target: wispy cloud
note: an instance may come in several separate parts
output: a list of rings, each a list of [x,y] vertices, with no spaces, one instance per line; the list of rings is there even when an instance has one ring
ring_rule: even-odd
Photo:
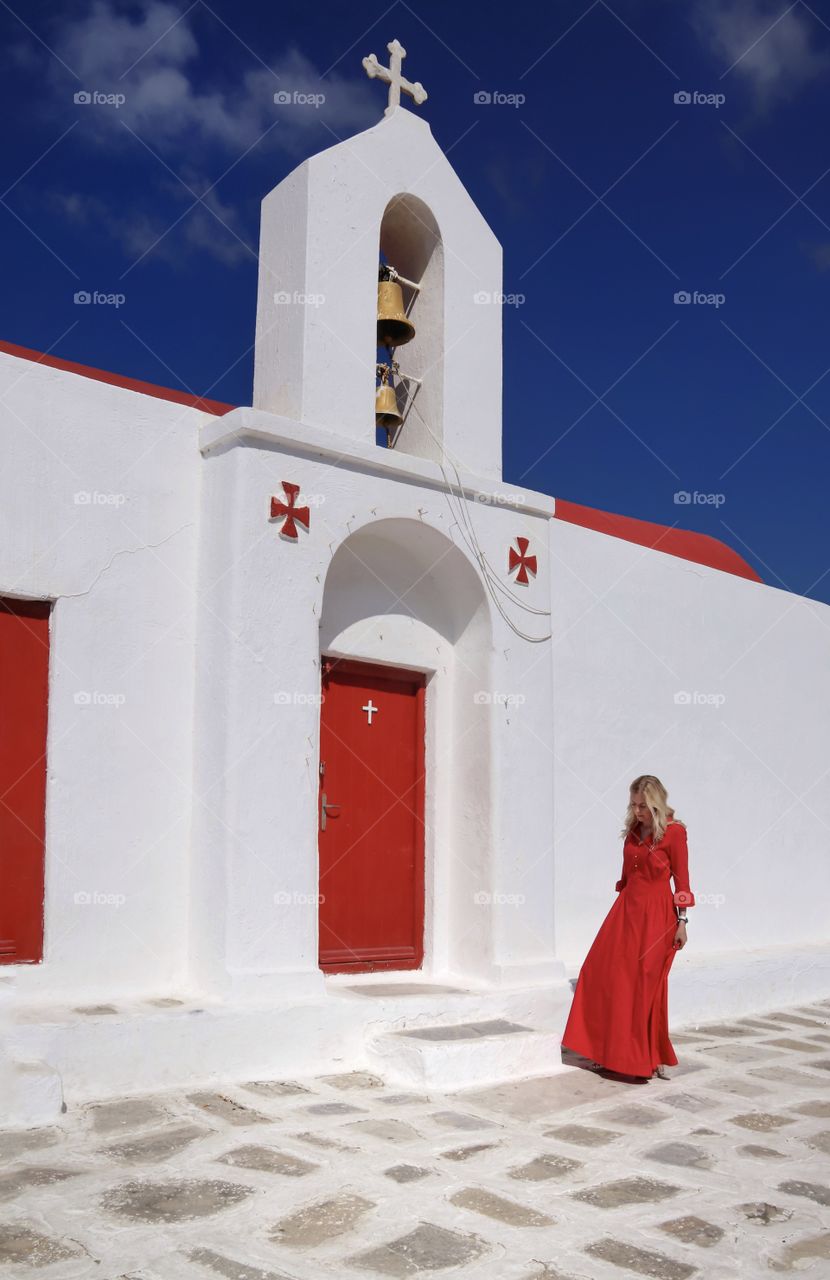
[[[105,236],[120,246],[132,262],[149,253],[171,266],[184,270],[188,264],[183,248],[205,253],[224,265],[234,266],[254,255],[244,247],[249,234],[241,223],[238,211],[220,200],[213,190],[204,196],[206,208],[198,206],[186,215],[171,234],[169,217],[165,218],[147,208],[113,209],[103,200],[86,192],[51,192],[50,203],[67,226]],[[160,185],[183,204],[191,202],[185,188],[172,183]]]
[[[248,52],[241,46],[232,64],[250,63],[233,81],[209,86],[205,83],[197,30],[217,21],[198,2],[186,15],[163,0],[148,0],[127,10],[115,1],[96,0],[83,16],[72,18],[61,16],[54,24],[52,44],[60,59],[76,72],[80,83],[71,81],[55,60],[51,63],[54,79],[72,99],[79,88],[103,94],[122,94],[125,100],[117,109],[97,108],[85,112],[86,122],[100,137],[109,136],[123,146],[117,124],[123,121],[153,145],[186,146],[190,155],[201,142],[232,152],[243,152],[279,121],[268,137],[268,144],[289,152],[303,150],[309,134],[322,119],[335,118],[339,133],[365,127],[378,119],[377,97],[366,80],[335,75],[321,81],[318,71],[299,49],[288,46],[265,59],[265,51]],[[289,103],[275,103],[274,95],[281,92],[290,96]]]
[[[819,243],[803,246],[819,272],[830,270],[830,242]]]
[[[244,158],[249,166],[277,153],[292,158],[332,143],[332,133],[342,137],[376,122],[380,114],[377,94],[357,69],[351,79],[335,72],[321,80],[318,70],[298,48],[288,45],[276,51],[250,47],[201,1],[181,9],[163,0],[94,0],[81,12],[55,14],[47,45],[20,45],[17,60],[44,68],[51,93],[43,108],[53,116],[56,102],[63,116],[73,112],[80,126],[74,132],[81,144],[135,158],[148,176],[140,197],[121,203],[79,190],[47,196],[68,224],[90,228],[119,244],[134,264],[148,254],[181,266],[183,250],[203,252],[230,267],[255,255],[255,232],[212,184]],[[233,51],[218,72],[210,53],[217,36]]]
[[[724,72],[743,79],[753,91],[758,106],[765,107],[778,100],[793,98],[805,85],[830,67],[830,54],[820,46],[822,28],[807,8],[797,0],[789,8],[785,0],[702,0],[695,11],[694,20],[698,32],[723,64]]]

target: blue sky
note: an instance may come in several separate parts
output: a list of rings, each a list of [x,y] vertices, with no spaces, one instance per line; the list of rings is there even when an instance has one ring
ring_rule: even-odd
[[[564,0],[556,5],[411,3],[330,5],[235,3],[0,0],[2,34],[4,282],[0,338],[74,360],[236,404],[251,403],[259,202],[303,158],[378,121],[386,91],[365,77],[360,59],[397,36],[407,50],[406,72],[430,92],[421,112],[504,248],[504,291],[517,297],[504,313],[504,472],[506,480],[591,506],[709,533],[730,543],[773,585],[830,602],[827,495],[830,472],[830,347],[827,342],[830,281],[830,161],[826,126],[830,104],[830,9],[764,0]],[[322,106],[275,105],[277,91],[326,95]],[[124,297],[123,304],[76,305],[80,290]],[[76,93],[98,93],[98,102],[75,102]]]

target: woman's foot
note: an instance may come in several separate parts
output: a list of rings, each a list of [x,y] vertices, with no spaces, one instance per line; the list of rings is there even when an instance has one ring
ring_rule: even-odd
[[[671,1078],[664,1064],[658,1064],[654,1070],[652,1078],[657,1077],[661,1079],[667,1080]]]

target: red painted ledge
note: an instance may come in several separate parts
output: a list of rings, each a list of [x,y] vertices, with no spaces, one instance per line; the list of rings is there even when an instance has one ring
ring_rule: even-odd
[[[711,536],[600,510],[556,498],[554,517],[628,541],[757,582],[764,581],[739,554],[726,544]]]
[[[231,405],[148,383],[63,359],[0,340],[0,352],[125,389],[203,411],[218,416],[223,416],[236,407]]]

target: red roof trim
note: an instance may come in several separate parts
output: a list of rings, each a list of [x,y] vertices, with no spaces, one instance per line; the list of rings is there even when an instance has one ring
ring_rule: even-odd
[[[231,405],[148,383],[66,360],[0,340],[0,352],[125,389],[200,410],[218,416],[223,416],[236,407]]]
[[[764,581],[739,554],[726,544],[708,535],[663,525],[596,509],[556,498],[554,517],[609,535],[757,582]]]

